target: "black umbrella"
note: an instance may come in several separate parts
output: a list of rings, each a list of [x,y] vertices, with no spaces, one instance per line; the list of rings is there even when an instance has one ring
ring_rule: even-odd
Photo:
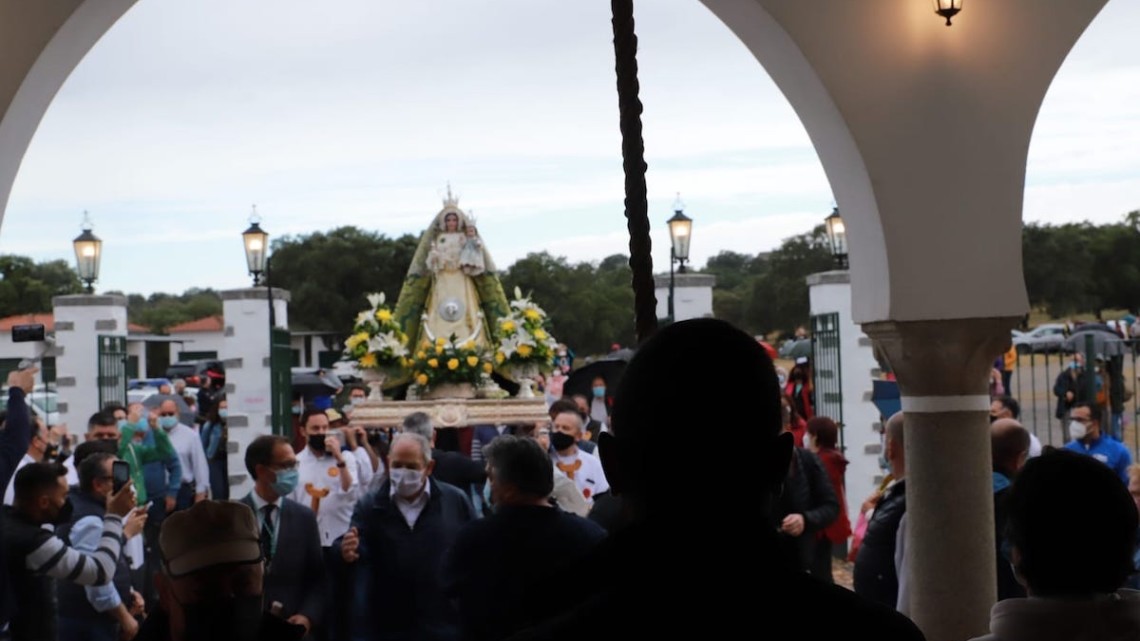
[[[571,372],[563,387],[563,395],[567,397],[580,394],[592,399],[592,381],[597,377],[601,377],[606,381],[607,394],[612,395],[618,384],[627,365],[627,358],[622,358],[623,355],[616,358],[607,357],[593,362]]]
[[[196,419],[195,413],[191,410],[182,397],[174,394],[153,394],[142,401],[143,406],[149,409],[157,409],[164,402],[168,400],[173,401],[177,408],[180,423],[189,426],[195,425]]]
[[[293,369],[291,378],[292,394],[295,396],[299,395],[307,401],[318,396],[327,396],[335,393],[340,387],[339,383],[330,380],[327,376],[323,377],[319,375],[317,370],[303,370]]]

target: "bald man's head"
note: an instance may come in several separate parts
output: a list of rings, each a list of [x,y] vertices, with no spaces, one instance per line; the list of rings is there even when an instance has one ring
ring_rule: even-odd
[[[897,412],[888,419],[885,429],[886,436],[884,445],[886,457],[891,467],[891,474],[897,479],[903,478],[905,474],[905,451],[904,428],[904,412]]]
[[[994,471],[1004,474],[1009,477],[1015,476],[1024,464],[1028,457],[1030,442],[1029,432],[1017,420],[1007,418],[994,421],[991,425],[992,462]]]

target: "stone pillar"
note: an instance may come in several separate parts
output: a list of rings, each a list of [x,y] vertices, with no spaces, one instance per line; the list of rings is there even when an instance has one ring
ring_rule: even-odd
[[[877,487],[883,473],[878,461],[882,446],[880,435],[880,414],[870,398],[873,378],[877,375],[878,364],[874,357],[871,341],[852,319],[851,309],[852,303],[850,273],[847,269],[813,274],[808,279],[811,315],[838,313],[839,345],[839,372],[822,371],[826,364],[814,363],[817,375],[839,377],[841,394],[842,428],[845,455],[849,462],[846,472],[846,497],[848,514],[854,524],[862,503]],[[817,404],[826,401],[817,389]]]
[[[906,322],[881,322],[865,324],[862,329],[874,339],[898,380],[905,419],[907,514],[905,562],[909,585],[909,614],[931,641],[959,641],[988,633],[989,611],[996,599],[995,552],[990,449],[988,383],[993,360],[1010,346],[1010,329],[1016,325],[1016,317]]]
[[[716,283],[716,275],[686,272],[674,274],[674,321],[678,322],[695,318],[713,317],[713,289]],[[654,275],[658,318],[663,319],[668,316],[668,301],[670,277],[667,273]]]
[[[118,295],[84,295],[57,296],[52,299],[53,307],[57,377],[56,384],[60,399],[59,406],[60,422],[66,424],[73,434],[85,434],[90,416],[100,410],[99,381],[98,336],[124,336],[128,334],[126,297]],[[126,377],[125,362],[122,371]]]
[[[245,468],[243,455],[249,443],[258,436],[272,433],[270,358],[270,303],[266,287],[222,291],[224,322],[223,348],[219,356],[226,368],[226,390],[229,412],[227,421],[229,439],[227,447],[231,498],[241,498],[253,488]],[[272,288],[273,304],[276,327],[287,328],[287,306],[290,296],[287,290]]]

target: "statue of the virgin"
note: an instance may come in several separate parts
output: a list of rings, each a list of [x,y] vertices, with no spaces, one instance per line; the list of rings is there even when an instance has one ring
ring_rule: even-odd
[[[509,313],[508,304],[492,260],[473,222],[459,206],[449,187],[443,207],[422,236],[402,287],[394,314],[416,345],[441,338],[450,340],[453,336],[460,344],[470,342],[481,347],[489,347],[493,339],[488,328],[495,327],[498,319]]]

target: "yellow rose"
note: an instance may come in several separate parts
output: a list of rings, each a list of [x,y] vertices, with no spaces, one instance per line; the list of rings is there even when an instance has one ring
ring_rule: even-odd
[[[468,366],[473,367],[477,365],[479,361],[478,357],[473,355],[469,355],[466,359]]]
[[[436,347],[441,347],[445,345],[446,345],[447,341],[442,337],[438,337],[435,342]]]
[[[483,371],[488,374],[491,374],[493,370],[493,365],[489,362],[485,362],[483,365]]]
[[[416,358],[422,360],[426,358],[426,354],[424,351],[420,351],[416,353]]]
[[[506,320],[501,323],[501,327],[503,331],[509,333],[514,331],[516,327],[514,322],[510,320]]]
[[[475,349],[475,345],[474,341],[468,341],[462,345],[462,349],[467,350],[473,350]]]
[[[459,366],[459,359],[453,358],[448,360],[447,364],[448,370],[456,370]]]
[[[547,339],[548,337],[547,333],[542,329],[538,329],[534,331],[534,336],[536,340],[543,341]]]
[[[386,322],[391,321],[393,317],[391,312],[386,309],[379,309],[375,315],[377,320],[381,322]]]
[[[524,317],[529,320],[539,320],[541,317],[537,311],[533,309],[528,309],[524,311]]]
[[[435,352],[438,356],[439,355],[443,353],[444,349],[442,346],[436,346],[435,348]]]
[[[530,356],[533,350],[531,346],[523,344],[518,347],[518,352],[521,357],[525,358]]]
[[[438,359],[433,358],[427,361],[428,365],[432,368],[438,368]]]
[[[421,344],[421,348],[426,350],[427,349],[431,347],[432,343],[425,339]]]
[[[495,354],[495,357],[496,363],[501,364],[505,361],[505,357],[504,353],[500,351]]]
[[[377,358],[375,354],[370,352],[363,356],[360,360],[360,366],[364,368],[375,368],[378,364]]]
[[[428,377],[425,373],[421,373],[416,376],[416,381],[417,385],[422,386],[426,386],[428,382]]]

